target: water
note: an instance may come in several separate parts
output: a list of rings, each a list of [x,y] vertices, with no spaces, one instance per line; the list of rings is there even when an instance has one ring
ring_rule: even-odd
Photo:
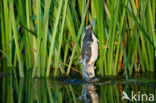
[[[126,93],[127,95],[130,99],[132,103],[152,103],[156,103],[156,77],[154,73],[135,74],[136,75],[131,76],[130,75],[128,80],[125,79],[124,76],[118,77],[104,77],[100,78],[100,81],[96,83],[87,83],[81,80],[81,78],[74,78],[60,77],[56,79],[48,78],[32,79],[31,76],[31,72],[27,72],[26,74],[26,78],[17,80],[12,76],[7,73],[5,74],[0,74],[0,103],[92,103],[90,102],[97,103],[127,103],[131,102],[125,99],[122,100],[122,97],[126,95],[122,93]],[[155,96],[154,97],[154,101],[150,102],[149,99],[152,99],[151,95]],[[145,93],[145,96],[143,96],[143,101],[140,100],[142,100],[141,96]],[[135,99],[131,97],[136,95]]]

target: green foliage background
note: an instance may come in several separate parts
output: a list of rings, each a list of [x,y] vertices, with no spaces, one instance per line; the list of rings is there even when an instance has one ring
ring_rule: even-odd
[[[96,68],[97,75],[103,76],[106,75],[116,75],[122,73],[126,74],[131,74],[135,72],[145,72],[149,71],[154,72],[155,70],[156,56],[156,34],[155,36],[156,26],[155,18],[156,13],[155,0],[86,0],[1,0],[0,3],[0,66],[1,69],[0,72],[6,71],[7,67],[19,67],[17,68],[13,68],[14,73],[22,78],[26,74],[23,72],[32,68],[33,77],[37,77],[44,76],[49,77],[49,73],[54,76],[58,76],[62,74],[70,75],[71,71],[77,71],[74,73],[81,73],[81,67],[78,61],[80,61],[80,55],[81,41],[83,34],[85,30],[85,26],[93,22],[94,18],[97,22],[95,26],[94,26],[93,30],[96,36],[99,40],[99,55],[98,59],[96,63]]]

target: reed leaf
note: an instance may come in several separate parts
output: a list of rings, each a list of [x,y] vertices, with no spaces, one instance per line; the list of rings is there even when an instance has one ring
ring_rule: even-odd
[[[53,50],[55,39],[57,28],[59,20],[60,14],[62,7],[63,1],[61,0],[59,2],[58,13],[57,14],[55,23],[52,35],[52,38],[50,46],[50,51],[48,59],[47,63],[48,61],[47,66],[46,77],[49,77],[50,67],[51,62],[53,54]]]
[[[20,50],[18,41],[19,39],[18,34],[16,30],[16,26],[15,15],[13,9],[14,11],[13,4],[14,6],[13,1],[14,0],[10,0],[9,4],[9,8],[11,19],[11,23],[13,31],[15,43],[16,49],[17,51],[17,55],[19,64],[19,76],[23,78],[24,76],[23,66],[23,62],[21,54],[21,50]]]

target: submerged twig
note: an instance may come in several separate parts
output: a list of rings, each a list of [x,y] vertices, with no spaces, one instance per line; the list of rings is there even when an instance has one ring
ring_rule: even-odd
[[[71,67],[72,70],[80,74],[83,74],[75,68],[73,67]],[[68,67],[69,65],[65,63],[60,63],[58,64],[62,64]]]

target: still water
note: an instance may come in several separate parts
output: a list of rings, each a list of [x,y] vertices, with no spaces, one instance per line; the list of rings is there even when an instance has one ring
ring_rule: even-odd
[[[48,78],[32,79],[32,75],[28,72],[25,79],[15,79],[14,76],[6,74],[0,75],[0,103],[156,103],[156,77],[154,73],[135,74],[132,76],[128,76],[128,80],[127,78],[126,80],[124,76],[120,77],[100,77],[100,81],[96,83],[88,83],[81,81],[81,78],[72,78],[60,77],[56,79]]]

